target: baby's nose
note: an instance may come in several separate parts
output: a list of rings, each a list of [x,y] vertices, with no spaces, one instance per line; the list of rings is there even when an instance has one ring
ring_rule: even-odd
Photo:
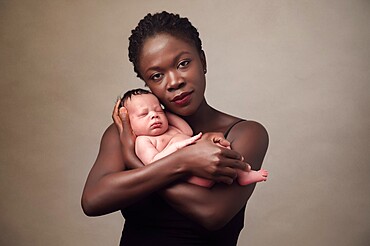
[[[152,120],[154,118],[158,118],[158,114],[155,112],[153,112],[151,116]]]

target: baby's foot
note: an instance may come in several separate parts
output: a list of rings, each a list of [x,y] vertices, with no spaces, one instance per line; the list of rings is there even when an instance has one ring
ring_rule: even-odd
[[[262,169],[258,171],[251,170],[250,172],[240,171],[238,171],[238,183],[241,185],[247,185],[253,183],[264,181],[267,181],[268,171]]]

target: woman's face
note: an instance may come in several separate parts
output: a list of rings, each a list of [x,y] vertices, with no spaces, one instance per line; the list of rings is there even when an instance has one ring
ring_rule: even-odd
[[[196,48],[187,42],[168,34],[160,34],[147,39],[144,43],[139,58],[139,71],[141,76],[151,90],[159,99],[167,109],[177,114],[184,116],[189,116],[196,112],[204,99],[205,85],[205,79],[204,70],[206,67],[205,57],[200,55]]]

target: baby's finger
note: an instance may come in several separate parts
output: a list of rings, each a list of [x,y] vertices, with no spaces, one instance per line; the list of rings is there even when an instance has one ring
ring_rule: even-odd
[[[202,132],[199,133],[191,138],[194,138],[196,142],[197,140],[201,139],[202,135]]]
[[[192,137],[185,140],[184,142],[184,146],[186,146],[194,143],[199,139],[201,138],[201,134],[202,133],[198,134]]]

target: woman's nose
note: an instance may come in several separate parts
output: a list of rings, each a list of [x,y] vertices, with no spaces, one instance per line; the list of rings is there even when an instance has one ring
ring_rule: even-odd
[[[170,72],[168,78],[167,86],[167,90],[171,92],[181,88],[185,86],[185,79],[178,73],[180,72],[175,71],[174,72]]]

